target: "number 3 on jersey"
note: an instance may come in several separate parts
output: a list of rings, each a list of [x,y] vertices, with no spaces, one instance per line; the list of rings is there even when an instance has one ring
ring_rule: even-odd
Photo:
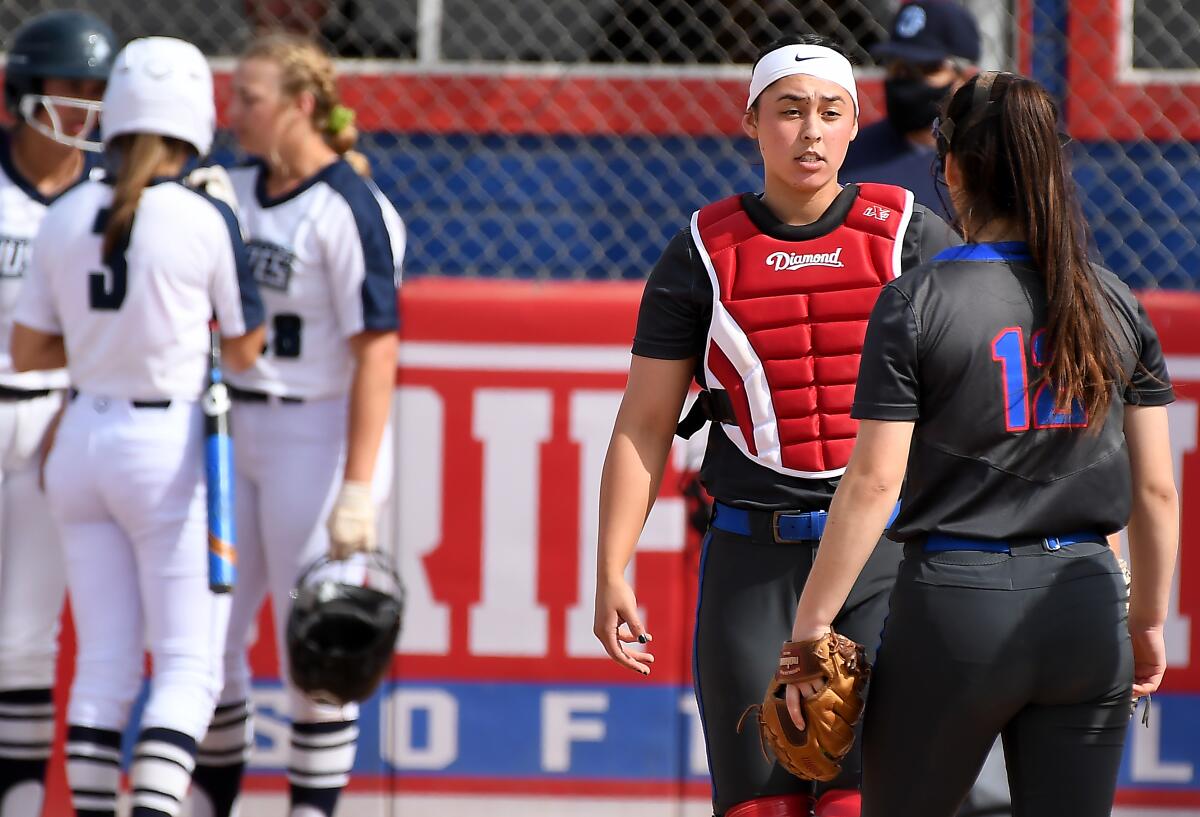
[[[992,359],[1000,364],[1004,398],[1006,430],[1010,432],[1022,432],[1030,429],[1030,405],[1024,335],[1021,327],[1008,327],[996,335],[991,344]],[[1042,381],[1033,397],[1033,429],[1082,428],[1087,426],[1086,411],[1077,399],[1069,412],[1056,411],[1055,396],[1050,383]],[[1033,333],[1030,344],[1030,353],[1035,369],[1045,366],[1044,347],[1045,329]]]
[[[127,294],[128,278],[126,256],[130,237],[127,233],[117,244],[113,251],[103,258],[104,270],[89,272],[89,305],[91,309],[101,311],[114,311],[120,309]],[[98,212],[92,232],[103,236],[110,212],[106,207]]]

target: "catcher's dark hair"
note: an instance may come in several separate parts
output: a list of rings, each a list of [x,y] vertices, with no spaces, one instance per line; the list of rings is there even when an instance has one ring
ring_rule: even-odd
[[[809,45],[826,47],[849,59],[847,52],[840,44],[830,38],[822,35],[805,33],[785,35],[775,39],[760,50],[754,61],[755,66],[767,55],[780,48],[793,45]]]
[[[771,53],[780,48],[793,45],[811,45],[829,48],[849,60],[847,52],[835,41],[822,35],[812,34],[794,34],[780,37],[772,41],[759,52],[753,64],[755,66]],[[759,100],[756,98],[750,109],[758,111]]]
[[[163,163],[173,159],[184,159],[196,156],[196,149],[189,144],[174,138],[152,133],[139,132],[117,135],[105,149],[113,158],[115,166],[113,196],[108,217],[104,228],[103,257],[107,258],[117,252],[122,243],[127,241],[138,204],[145,189],[155,177],[161,175]]]
[[[943,129],[938,152],[948,155],[961,172],[962,196],[956,206],[969,233],[1001,218],[1023,229],[1034,263],[1045,279],[1048,306],[1044,380],[1054,384],[1058,394],[1058,409],[1066,411],[1078,401],[1086,408],[1090,429],[1099,430],[1113,398],[1113,383],[1125,382],[1117,346],[1106,318],[1112,308],[1087,254],[1088,232],[1069,170],[1059,126],[1059,112],[1048,92],[1034,80],[1006,72],[983,72],[966,83],[948,101],[940,121],[952,123],[948,134]]]

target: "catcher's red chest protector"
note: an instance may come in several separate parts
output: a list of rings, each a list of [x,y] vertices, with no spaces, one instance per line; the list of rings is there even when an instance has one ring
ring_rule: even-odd
[[[779,473],[806,478],[823,478],[841,475],[848,461],[858,426],[850,414],[867,321],[882,286],[900,274],[901,241],[913,210],[913,193],[891,185],[863,184],[843,224],[825,235],[806,241],[786,241],[765,235],[756,227],[735,195],[694,212],[690,229],[711,281],[715,301],[704,362],[707,387],[726,389],[737,423],[720,425],[723,431],[748,458]]]

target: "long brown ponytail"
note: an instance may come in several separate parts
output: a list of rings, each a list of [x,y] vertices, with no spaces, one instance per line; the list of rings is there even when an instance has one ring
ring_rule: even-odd
[[[161,174],[164,163],[190,153],[195,154],[195,149],[183,141],[151,133],[130,133],[116,136],[107,149],[120,158],[116,173],[112,203],[104,234],[103,247],[104,258],[113,253],[130,233],[134,216],[142,194],[154,177]]]
[[[1113,396],[1113,383],[1123,379],[1118,351],[1106,318],[1112,310],[1085,249],[1088,233],[1065,160],[1055,104],[1044,88],[1032,80],[1009,73],[990,72],[976,76],[952,96],[945,113],[954,126],[946,147],[961,172],[964,197],[957,203],[965,222],[977,229],[995,220],[1006,220],[1024,231],[1034,263],[1044,276],[1048,303],[1044,379],[1056,386],[1059,410],[1066,410],[1078,400],[1085,408],[1093,429],[1102,426]]]

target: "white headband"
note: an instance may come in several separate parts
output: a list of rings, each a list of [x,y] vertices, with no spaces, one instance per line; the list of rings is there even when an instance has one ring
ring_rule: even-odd
[[[846,58],[832,49],[815,45],[788,45],[770,52],[756,64],[750,83],[746,109],[750,109],[764,89],[780,79],[789,76],[803,74],[830,81],[844,88],[849,93],[858,114],[858,99],[852,66]]]

